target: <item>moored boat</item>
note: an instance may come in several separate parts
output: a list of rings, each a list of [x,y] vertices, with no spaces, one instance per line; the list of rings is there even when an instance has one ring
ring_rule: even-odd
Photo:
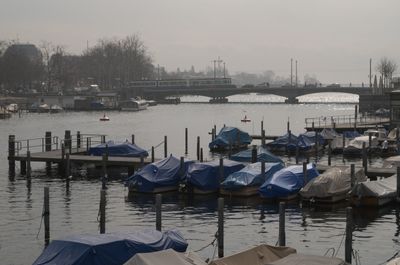
[[[262,146],[258,146],[257,149],[257,155],[256,159],[258,163],[262,161],[268,163],[272,163],[276,162],[280,163],[284,163],[282,159],[276,156],[270,152],[264,147]],[[252,162],[252,155],[253,149],[251,148],[239,152],[235,154],[231,155],[231,160],[233,160],[241,162]]]
[[[238,149],[245,148],[251,143],[252,139],[250,135],[248,133],[244,132],[237,128],[233,127],[223,127],[220,131],[219,133],[214,140],[209,143],[209,146],[210,150],[215,151],[220,151],[232,149]]]
[[[147,108],[149,104],[146,100],[138,99],[131,98],[131,99],[124,101],[119,102],[120,110],[125,111],[138,111],[147,109]]]
[[[126,141],[126,142],[119,143],[112,141],[108,141],[108,142],[92,147],[88,150],[88,155],[98,156],[102,156],[104,154],[108,154],[108,156],[131,157],[143,157],[143,158],[148,156],[148,152],[135,144],[132,144]]]
[[[345,156],[354,157],[358,157],[362,155],[363,150],[363,146],[365,143],[366,152],[371,153],[376,152],[381,149],[378,145],[378,140],[375,136],[371,136],[371,144],[369,141],[369,136],[359,136],[350,141],[347,146],[344,147],[343,154]]]

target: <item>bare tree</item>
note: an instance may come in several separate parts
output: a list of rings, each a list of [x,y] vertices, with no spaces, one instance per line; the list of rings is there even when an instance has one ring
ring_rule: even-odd
[[[395,72],[397,68],[397,64],[393,61],[387,58],[388,57],[385,57],[381,58],[376,67],[376,69],[381,75],[382,80],[383,84],[383,88],[388,88],[390,85],[392,78],[393,73]]]

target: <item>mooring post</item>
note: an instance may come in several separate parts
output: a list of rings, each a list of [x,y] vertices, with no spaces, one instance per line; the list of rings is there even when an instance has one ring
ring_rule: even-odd
[[[370,155],[371,154],[372,146],[372,134],[370,131],[368,134],[368,147],[370,151],[368,154]]]
[[[296,152],[295,156],[297,157],[295,157],[296,161],[296,166],[299,162],[299,144],[297,140],[296,145]]]
[[[351,188],[353,188],[355,184],[355,164],[351,164],[350,167],[350,174]]]
[[[400,136],[400,129],[399,125],[397,125],[396,130],[396,143],[398,153],[400,149],[399,134]]]
[[[65,176],[66,174],[66,179],[69,180],[69,178],[71,175],[71,169],[70,158],[70,154],[68,151],[66,154],[66,166],[65,171],[66,169]]]
[[[261,120],[261,134],[264,129],[264,122],[265,121]]]
[[[287,125],[287,133],[291,132],[290,131],[290,122],[288,118]]]
[[[86,151],[88,152],[90,147],[89,144],[89,137],[87,137],[86,140]]]
[[[180,175],[183,176],[184,176],[185,172],[185,169],[184,158],[182,155],[180,158]]]
[[[30,151],[27,151],[27,170],[26,174],[28,180],[29,179],[31,178],[31,155]]]
[[[262,177],[265,177],[265,162],[263,159],[261,162],[261,173]]]
[[[358,105],[355,105],[355,112],[354,127],[354,131],[358,130],[357,129],[357,121],[358,109]]]
[[[279,205],[279,241],[278,245],[281,246],[285,246],[286,244],[285,226],[285,202],[280,202]]]
[[[69,130],[65,130],[64,141],[65,148],[71,151],[71,131]]]
[[[336,127],[336,122],[333,122],[333,128],[335,131]]]
[[[45,151],[47,152],[52,150],[52,135],[51,131],[46,131],[45,134]]]
[[[78,152],[81,147],[81,136],[80,131],[77,131],[77,150]]]
[[[218,257],[220,258],[224,257],[224,198],[218,198],[218,242]]]
[[[397,202],[400,202],[400,167],[397,167],[397,187],[396,185],[397,191]]]
[[[197,150],[196,148],[197,152],[196,150],[197,157],[197,160],[200,161],[200,136],[197,136]]]
[[[251,163],[256,163],[257,161],[257,147],[258,146],[254,145],[252,147],[252,152]]]
[[[156,194],[156,204],[155,202],[156,210],[156,230],[161,231],[162,225],[162,213],[161,209],[162,203],[162,195],[160,194]]]
[[[352,209],[351,207],[347,207],[346,210],[346,228],[345,247],[345,262],[351,264],[352,256],[352,236],[353,226]]]
[[[314,120],[312,123],[312,131],[316,130],[315,129]]]
[[[203,148],[200,148],[200,162],[203,162]]]
[[[62,143],[61,146],[61,161],[59,165],[59,175],[62,177],[64,177],[65,173],[65,143]]]
[[[108,158],[106,154],[103,154],[102,157],[102,172],[103,170],[102,179],[102,189],[106,189],[107,173],[107,162]]]
[[[144,157],[142,154],[140,157],[140,167],[143,168],[144,166]]]
[[[105,135],[102,135],[101,138],[101,142],[103,145],[106,141],[105,137],[106,139]]]
[[[155,159],[155,153],[154,146],[152,146],[151,149],[151,162],[154,163]]]
[[[307,162],[303,162],[303,171],[304,183],[303,187],[304,186],[307,184]]]
[[[8,144],[8,151],[9,169],[10,175],[14,176],[15,174],[15,135],[9,135]]]
[[[261,133],[262,133],[261,138],[262,136],[261,143],[263,147],[266,145],[265,130],[263,129]]]
[[[342,137],[342,154],[344,153],[345,145],[345,135],[343,132]],[[344,155],[343,154],[343,159],[344,159]]]
[[[224,166],[223,159],[224,158],[220,157],[219,162],[219,179],[220,181],[218,182],[222,182],[224,179]]]
[[[185,128],[185,155],[189,154],[188,153],[188,128]]]
[[[100,194],[100,234],[104,234],[106,229],[106,191],[105,189],[101,189]]]
[[[291,130],[288,130],[288,143],[286,145],[285,151],[287,155],[289,150],[288,149],[288,145],[291,144]]]
[[[364,142],[363,141],[362,150],[362,161],[364,170],[366,175],[367,175],[368,166],[367,155],[366,143]]]
[[[20,163],[20,174],[22,175],[26,175],[27,171],[26,173],[27,167],[26,169],[27,165],[27,162],[25,160],[21,160]]]
[[[332,151],[331,144],[331,140],[329,140],[328,143],[328,166],[331,166],[331,157]]]
[[[49,191],[49,187],[44,187],[44,205],[43,214],[45,230],[44,234],[45,246],[46,246],[49,244],[50,240],[50,202]]]
[[[168,156],[168,152],[167,148],[168,148],[167,136],[164,136],[164,157],[166,158]]]
[[[318,156],[319,146],[318,135],[318,131],[315,131],[315,152],[316,164],[318,161]]]
[[[131,144],[135,144],[135,136],[133,133],[131,136]]]

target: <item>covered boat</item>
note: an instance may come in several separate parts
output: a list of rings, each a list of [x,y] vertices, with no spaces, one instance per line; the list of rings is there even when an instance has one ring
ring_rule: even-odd
[[[145,253],[168,249],[173,249],[180,252],[186,251],[188,245],[186,241],[183,237],[180,232],[172,230],[161,233],[155,230],[145,230],[129,233],[116,233],[85,235],[73,235],[57,240],[53,240],[50,244],[36,260],[32,265],[50,265],[54,264],[61,265],[122,265],[137,253]]]
[[[337,132],[332,128],[325,128],[320,132],[321,138],[322,136],[325,141],[329,140],[333,140],[335,138],[342,137],[342,135]]]
[[[148,253],[139,253],[134,256],[123,265],[208,265],[201,258],[192,252],[184,253],[178,252],[171,249],[164,250]]]
[[[363,145],[365,142],[365,148],[367,149],[366,151],[371,153],[381,149],[378,146],[378,140],[375,136],[371,136],[371,146],[369,143],[369,136],[359,136],[350,141],[348,145],[344,148],[343,153],[343,155],[348,156],[361,156],[362,154]]]
[[[291,254],[281,259],[269,263],[265,263],[265,265],[298,265],[302,264],[306,265],[351,265],[340,259],[335,257],[317,256],[313,255],[295,254]]]
[[[318,202],[333,203],[342,200],[346,199],[348,193],[351,189],[351,171],[349,167],[332,167],[317,177],[309,181],[299,192],[303,199]],[[354,180],[354,184],[365,181],[368,179],[367,178],[362,168],[355,169]]]
[[[256,195],[258,192],[258,188],[264,183],[266,179],[271,177],[275,173],[283,168],[283,164],[279,162],[277,163],[265,163],[265,172],[263,176],[262,171],[262,167],[261,162],[257,162],[249,165],[239,171],[233,173],[228,176],[221,184],[221,193],[226,195],[243,196],[247,196]]]
[[[294,150],[296,149],[296,145],[298,141],[298,137],[292,134],[288,134],[288,133],[278,138],[271,142],[266,144],[267,148],[272,151],[275,152],[284,152],[287,150]]]
[[[283,163],[282,159],[274,155],[265,148],[261,146],[257,146],[257,162],[259,162],[263,161],[267,163],[275,163],[275,162],[279,163]],[[251,162],[252,158],[252,149],[250,148],[251,149],[244,150],[232,155],[230,159],[233,160],[241,162]]]
[[[219,160],[212,160],[214,161],[206,162],[194,163],[190,165],[188,169],[186,178],[187,184],[189,190],[193,190],[194,193],[209,193],[218,192],[220,187],[220,183],[225,180],[227,176],[228,176],[234,172],[241,170],[244,166],[243,164],[235,161],[227,160],[223,160],[223,174],[221,177]]]
[[[291,254],[297,253],[295,249],[288,247],[279,247],[262,244],[262,245],[254,247],[245,251],[240,252],[230,256],[225,257],[212,261],[209,265],[241,265],[245,264],[254,265],[261,265],[267,264],[283,258]]]
[[[314,164],[308,163],[306,170],[306,180],[303,171],[303,166],[296,165],[285,168],[277,172],[270,178],[266,179],[259,189],[259,192],[262,197],[270,199],[291,199],[295,198],[302,187],[309,181],[314,178],[318,176],[319,174]]]
[[[171,155],[164,159],[147,165],[138,171],[127,179],[125,185],[128,186],[130,192],[138,192],[151,193],[164,192],[178,190],[180,182],[183,180],[187,168],[190,163],[194,163],[191,161],[185,161],[183,170],[181,166],[180,160],[176,158]]]
[[[361,182],[354,186],[351,192],[351,200],[353,205],[360,206],[380,206],[391,202],[396,199],[397,193],[396,189],[397,185],[397,175],[394,175],[385,179],[380,179],[373,181],[369,181]]]
[[[317,138],[318,144],[321,148],[322,147],[325,145],[325,140],[323,136],[319,133],[318,134],[314,131],[307,131],[307,132],[300,134],[299,137],[304,137],[308,139],[310,141],[308,142],[314,143],[316,142],[316,138]]]
[[[400,167],[400,155],[395,155],[397,156],[392,156],[385,159],[383,163],[383,168],[395,168]]]
[[[233,149],[237,149],[246,147],[251,143],[252,139],[248,133],[244,132],[237,128],[233,127],[223,127],[220,131],[219,133],[214,140],[209,143],[209,146],[210,150],[227,150],[231,148]]]
[[[104,154],[108,153],[109,156],[132,157],[146,157],[148,156],[148,152],[134,144],[129,143],[128,141],[121,143],[117,143],[113,141],[109,141],[107,142],[94,147],[91,147],[88,152],[89,155],[97,156],[101,156]]]

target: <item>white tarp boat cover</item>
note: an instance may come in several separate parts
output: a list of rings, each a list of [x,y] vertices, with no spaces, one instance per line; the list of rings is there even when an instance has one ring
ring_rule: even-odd
[[[348,263],[347,263],[341,259],[333,257],[318,256],[310,255],[296,254],[292,254],[288,256],[279,260],[265,264],[266,265],[304,265],[348,265]]]
[[[245,264],[250,265],[264,265],[270,262],[276,261],[289,255],[290,254],[297,253],[295,249],[288,247],[277,247],[264,244],[259,246],[258,246],[242,252],[226,257],[215,260],[210,263],[210,265],[241,265]]]
[[[360,136],[355,138],[349,142],[348,147],[353,147],[357,149],[362,149],[363,145],[364,142],[367,149],[369,146],[369,136]],[[371,136],[371,147],[374,147],[378,146],[378,141],[377,137],[373,136]]]
[[[184,253],[177,252],[172,249],[165,250],[147,253],[141,253],[137,254],[127,261],[124,265],[206,265],[207,263],[202,260],[202,259],[192,252]]]
[[[353,191],[352,189],[351,193],[353,196],[364,197],[378,197],[382,198],[391,197],[395,197],[397,193],[396,190],[397,186],[397,175],[393,175],[393,176],[383,179],[379,179],[375,181],[371,181],[361,182],[354,186]]]
[[[305,198],[324,198],[347,193],[351,190],[351,171],[349,167],[334,167],[329,169],[322,174],[315,178],[309,181],[300,191],[300,195]],[[367,181],[363,168],[355,169],[355,183]]]
[[[396,155],[398,156],[392,156],[385,159],[383,163],[383,168],[395,168],[400,166],[400,155]]]
[[[392,260],[387,263],[386,265],[400,265],[400,258],[396,258]]]
[[[323,138],[327,140],[328,139],[332,139],[340,137],[341,139],[342,135],[341,135],[332,128],[324,128],[320,133],[320,134]]]
[[[387,138],[393,140],[397,139],[396,138],[397,130],[397,128],[392,129],[389,133],[388,132]]]

